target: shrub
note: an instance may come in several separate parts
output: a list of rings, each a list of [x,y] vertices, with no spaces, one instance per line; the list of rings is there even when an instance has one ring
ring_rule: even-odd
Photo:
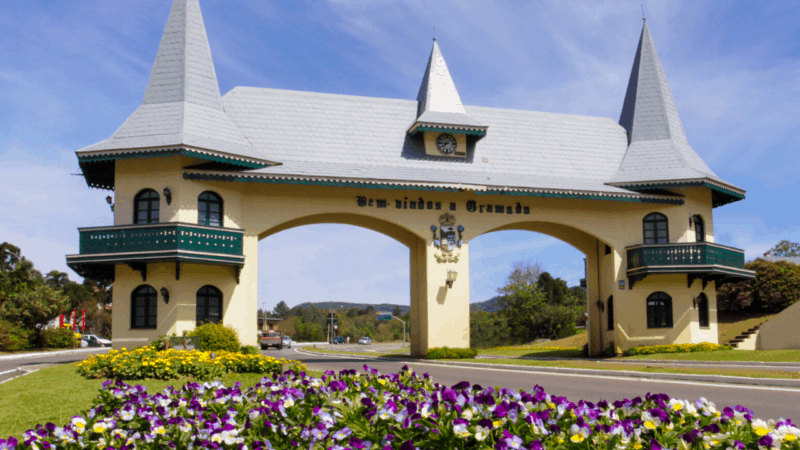
[[[446,346],[442,347],[429,348],[425,359],[468,359],[475,358],[477,351],[471,348],[452,348]]]
[[[708,351],[727,350],[733,349],[731,346],[725,346],[704,342],[705,343],[693,344],[673,344],[650,346],[644,346],[632,347],[625,351],[625,356],[658,354],[675,353],[684,353]]]
[[[490,313],[481,311],[477,311],[470,314],[470,341],[472,346],[478,348],[484,348],[510,345],[513,341],[509,329],[508,322],[505,316],[499,313]]]
[[[31,332],[22,327],[9,322],[0,320],[0,351],[18,351],[30,348],[30,344],[29,337]]]
[[[780,312],[798,300],[800,289],[800,265],[784,261],[772,262],[761,260],[745,263],[745,268],[756,272],[755,279],[725,284],[718,289],[717,294],[718,310],[723,311],[734,311],[745,310],[769,313]]]
[[[232,328],[219,324],[208,323],[200,326],[188,334],[190,336],[200,336],[200,350],[207,351],[218,351],[239,352],[241,345],[239,341],[237,332]]]
[[[129,380],[150,378],[155,379],[174,379],[184,375],[203,380],[218,377],[225,373],[244,373],[281,374],[283,364],[298,372],[307,369],[300,362],[257,355],[246,355],[236,352],[219,351],[212,360],[210,352],[169,350],[157,351],[149,347],[141,347],[133,350],[112,350],[105,354],[92,355],[78,365],[77,373],[87,378],[103,378]]]
[[[42,332],[42,337],[44,346],[50,348],[73,348],[77,347],[80,341],[76,339],[76,335],[69,327],[64,327],[57,329],[47,329]]]
[[[248,346],[242,346],[240,350],[240,353],[246,355],[258,355],[260,354],[260,350],[258,347],[250,345],[246,345]]]

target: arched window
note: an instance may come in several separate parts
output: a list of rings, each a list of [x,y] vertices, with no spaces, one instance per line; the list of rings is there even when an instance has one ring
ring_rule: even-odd
[[[215,193],[207,191],[200,194],[198,198],[198,224],[203,225],[221,227],[223,222],[223,203],[221,197]]]
[[[614,328],[614,309],[613,296],[609,296],[607,303],[608,319],[608,325],[607,329],[609,330],[613,330]]]
[[[665,215],[658,213],[650,213],[643,220],[643,230],[644,244],[664,244],[669,243],[668,222]]]
[[[699,316],[699,325],[702,327],[710,327],[709,312],[709,304],[707,296],[702,292],[697,299],[697,304]]]
[[[196,297],[196,322],[198,326],[204,323],[220,323],[222,314],[222,294],[220,290],[213,286],[208,285],[198,289]]]
[[[693,220],[696,237],[696,242],[705,242],[705,231],[703,219],[700,215],[694,215]]]
[[[138,287],[132,292],[131,299],[131,329],[153,329],[157,328],[157,291],[152,287],[148,285],[143,285]]]
[[[134,200],[134,224],[142,224],[159,223],[159,211],[160,197],[158,193],[151,189],[146,189],[137,194]]]
[[[669,328],[673,327],[672,300],[670,296],[663,292],[657,292],[650,295],[647,299],[647,322],[648,328]]]

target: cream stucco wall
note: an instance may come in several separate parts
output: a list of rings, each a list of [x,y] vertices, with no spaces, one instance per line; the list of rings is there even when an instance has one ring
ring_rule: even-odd
[[[755,344],[755,348],[761,350],[788,349],[800,349],[800,329],[797,324],[800,324],[800,301],[793,304],[765,323],[760,326]]]
[[[705,221],[706,241],[714,242],[710,192],[704,188],[685,188],[678,190],[684,197],[685,205],[667,205],[576,199],[561,199],[504,195],[482,195],[470,190],[451,192],[259,183],[184,180],[181,168],[198,162],[188,157],[117,160],[115,224],[124,225],[132,223],[132,201],[137,192],[149,187],[160,193],[168,186],[174,195],[171,206],[161,200],[161,221],[197,222],[197,195],[210,189],[224,200],[224,227],[244,229],[245,264],[237,285],[231,267],[184,265],[180,282],[174,279],[174,264],[150,264],[147,282],[158,290],[163,286],[176,291],[174,306],[159,305],[159,330],[150,332],[129,330],[129,304],[131,291],[142,282],[139,273],[118,265],[114,294],[115,309],[114,340],[151,339],[162,333],[192,329],[194,321],[194,295],[202,284],[213,284],[223,291],[226,306],[222,322],[236,327],[244,343],[256,344],[257,273],[257,242],[288,228],[321,223],[343,223],[370,229],[392,237],[410,249],[409,279],[411,284],[412,351],[421,355],[430,347],[446,345],[458,347],[469,346],[469,241],[485,233],[515,229],[547,234],[566,242],[586,255],[588,309],[590,316],[589,340],[592,353],[598,353],[614,341],[618,349],[647,343],[717,341],[715,297],[713,282],[705,290],[711,306],[711,328],[699,329],[691,299],[701,291],[700,280],[687,289],[685,275],[651,275],[628,290],[625,247],[642,242],[642,218],[653,211],[668,216],[670,242],[694,242],[694,232],[687,221],[692,214],[700,214]],[[456,252],[459,262],[439,262],[440,251],[434,245],[430,225],[440,226],[439,217],[446,212],[454,216],[456,225],[464,225],[463,244]],[[645,297],[661,289],[673,297],[674,329],[647,330]],[[614,296],[616,330],[607,330],[607,311],[601,312],[596,302],[606,303],[610,295]],[[445,287],[446,272],[452,269],[459,273],[453,288]],[[301,252],[314,252],[307,248],[297,248]],[[619,289],[619,281],[624,281],[624,289]]]

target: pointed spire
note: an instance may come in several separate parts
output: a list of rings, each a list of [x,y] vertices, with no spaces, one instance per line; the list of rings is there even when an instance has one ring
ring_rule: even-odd
[[[640,38],[619,123],[626,129],[632,142],[665,139],[671,139],[679,143],[689,145],[661,63],[646,22],[645,20]]]
[[[437,42],[434,37],[433,46],[422,82],[419,90],[417,99],[419,103],[418,110],[418,117],[428,111],[449,113],[466,114],[462,103]]]
[[[144,97],[143,104],[152,104],[184,101],[222,110],[222,106],[218,84],[204,23],[198,0],[175,0],[168,19]]]
[[[463,128],[474,132],[479,136],[485,135],[486,127],[475,121],[467,115],[438,44],[434,37],[433,46],[417,97],[418,104],[417,119],[409,131],[413,132],[420,126],[429,126],[442,128],[446,125],[450,125]]]

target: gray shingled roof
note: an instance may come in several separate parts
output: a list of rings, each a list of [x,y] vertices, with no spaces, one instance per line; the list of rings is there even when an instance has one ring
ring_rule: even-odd
[[[626,129],[630,140],[630,144],[618,172],[609,181],[615,184],[624,185],[646,182],[669,180],[689,180],[706,179],[739,190],[719,178],[705,163],[689,145],[668,83],[649,30],[645,21],[641,34],[632,69],[624,103],[619,123]]]
[[[175,0],[166,25],[142,104],[109,139],[79,150],[78,154],[108,150],[137,149],[183,145],[216,151],[224,154],[255,157],[251,146],[224,111],[206,32],[198,0]]]

